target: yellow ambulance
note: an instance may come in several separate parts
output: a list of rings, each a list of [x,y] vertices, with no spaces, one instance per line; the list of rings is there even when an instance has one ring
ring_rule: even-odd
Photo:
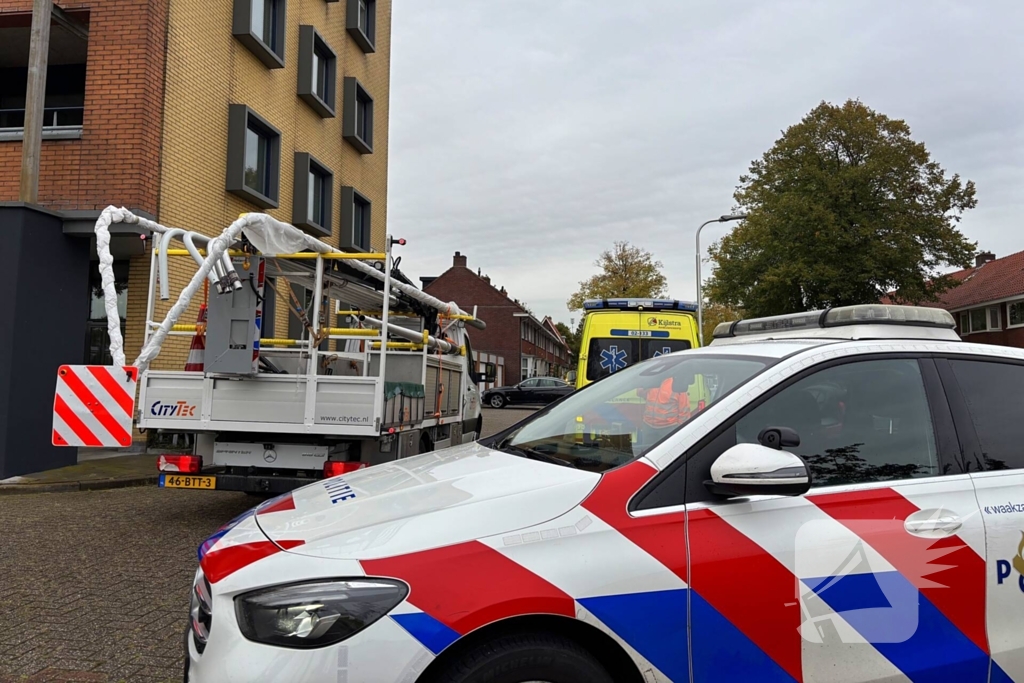
[[[603,299],[585,301],[584,306],[585,314],[576,381],[577,389],[635,363],[669,353],[694,348],[699,345],[695,303],[664,299]]]
[[[695,303],[665,299],[604,299],[585,301],[584,306],[585,314],[577,369],[576,390],[638,362],[699,346],[696,315],[697,307]],[[647,397],[636,391],[630,391],[609,401],[592,415],[576,417],[575,434],[578,442],[609,438],[620,433],[626,424],[638,425],[647,405]],[[692,415],[702,411],[708,399],[703,377],[696,377],[693,384],[685,388]],[[638,436],[634,429],[630,439],[635,443]]]

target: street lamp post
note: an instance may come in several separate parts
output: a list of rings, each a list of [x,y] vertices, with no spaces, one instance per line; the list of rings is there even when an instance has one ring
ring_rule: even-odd
[[[702,314],[703,308],[702,283],[701,270],[701,256],[700,235],[703,228],[712,223],[723,223],[738,220],[742,220],[747,218],[747,214],[728,214],[715,219],[709,220],[699,226],[696,236],[696,285],[698,309],[698,333],[700,346],[704,347],[703,328],[703,318]]]

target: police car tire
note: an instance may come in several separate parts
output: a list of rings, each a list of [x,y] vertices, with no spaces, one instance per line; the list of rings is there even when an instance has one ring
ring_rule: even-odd
[[[610,675],[588,651],[572,640],[550,634],[524,634],[504,636],[478,645],[441,672],[436,683],[521,683],[532,682],[555,683],[615,683]]]

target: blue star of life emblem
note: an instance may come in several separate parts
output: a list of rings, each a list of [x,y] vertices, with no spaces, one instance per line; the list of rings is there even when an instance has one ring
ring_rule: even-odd
[[[671,353],[672,351],[670,347],[663,347],[661,351],[656,351],[652,357],[658,357],[662,355],[666,355]]]
[[[620,350],[616,345],[612,345],[608,350],[602,350],[600,356],[600,366],[601,368],[613,373],[626,367],[627,365],[625,350]]]

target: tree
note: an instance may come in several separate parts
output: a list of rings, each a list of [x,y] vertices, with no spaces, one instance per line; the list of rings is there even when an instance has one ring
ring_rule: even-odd
[[[579,355],[582,324],[579,325],[575,331],[571,330],[569,326],[563,323],[559,322],[555,325],[565,341],[569,350],[570,364],[574,366],[576,363]]]
[[[661,273],[662,263],[654,260],[650,252],[624,241],[615,243],[612,250],[604,251],[594,263],[602,271],[579,284],[581,288],[569,298],[567,305],[570,311],[582,310],[584,301],[590,299],[615,298],[653,298],[665,296],[666,279]]]
[[[721,323],[734,321],[742,319],[745,315],[742,311],[733,309],[723,305],[709,302],[705,302],[702,313],[703,323],[703,336],[705,344],[710,344],[713,338],[714,329]]]
[[[823,102],[789,130],[742,176],[734,198],[749,218],[709,250],[718,267],[707,287],[710,301],[744,309],[749,316],[756,317],[845,305],[876,302],[891,291],[901,303],[929,302],[957,283],[936,272],[942,266],[968,267],[976,249],[956,228],[964,212],[976,206],[974,183],[946,173],[930,156],[924,145],[911,139],[909,126],[852,100],[839,107]]]

